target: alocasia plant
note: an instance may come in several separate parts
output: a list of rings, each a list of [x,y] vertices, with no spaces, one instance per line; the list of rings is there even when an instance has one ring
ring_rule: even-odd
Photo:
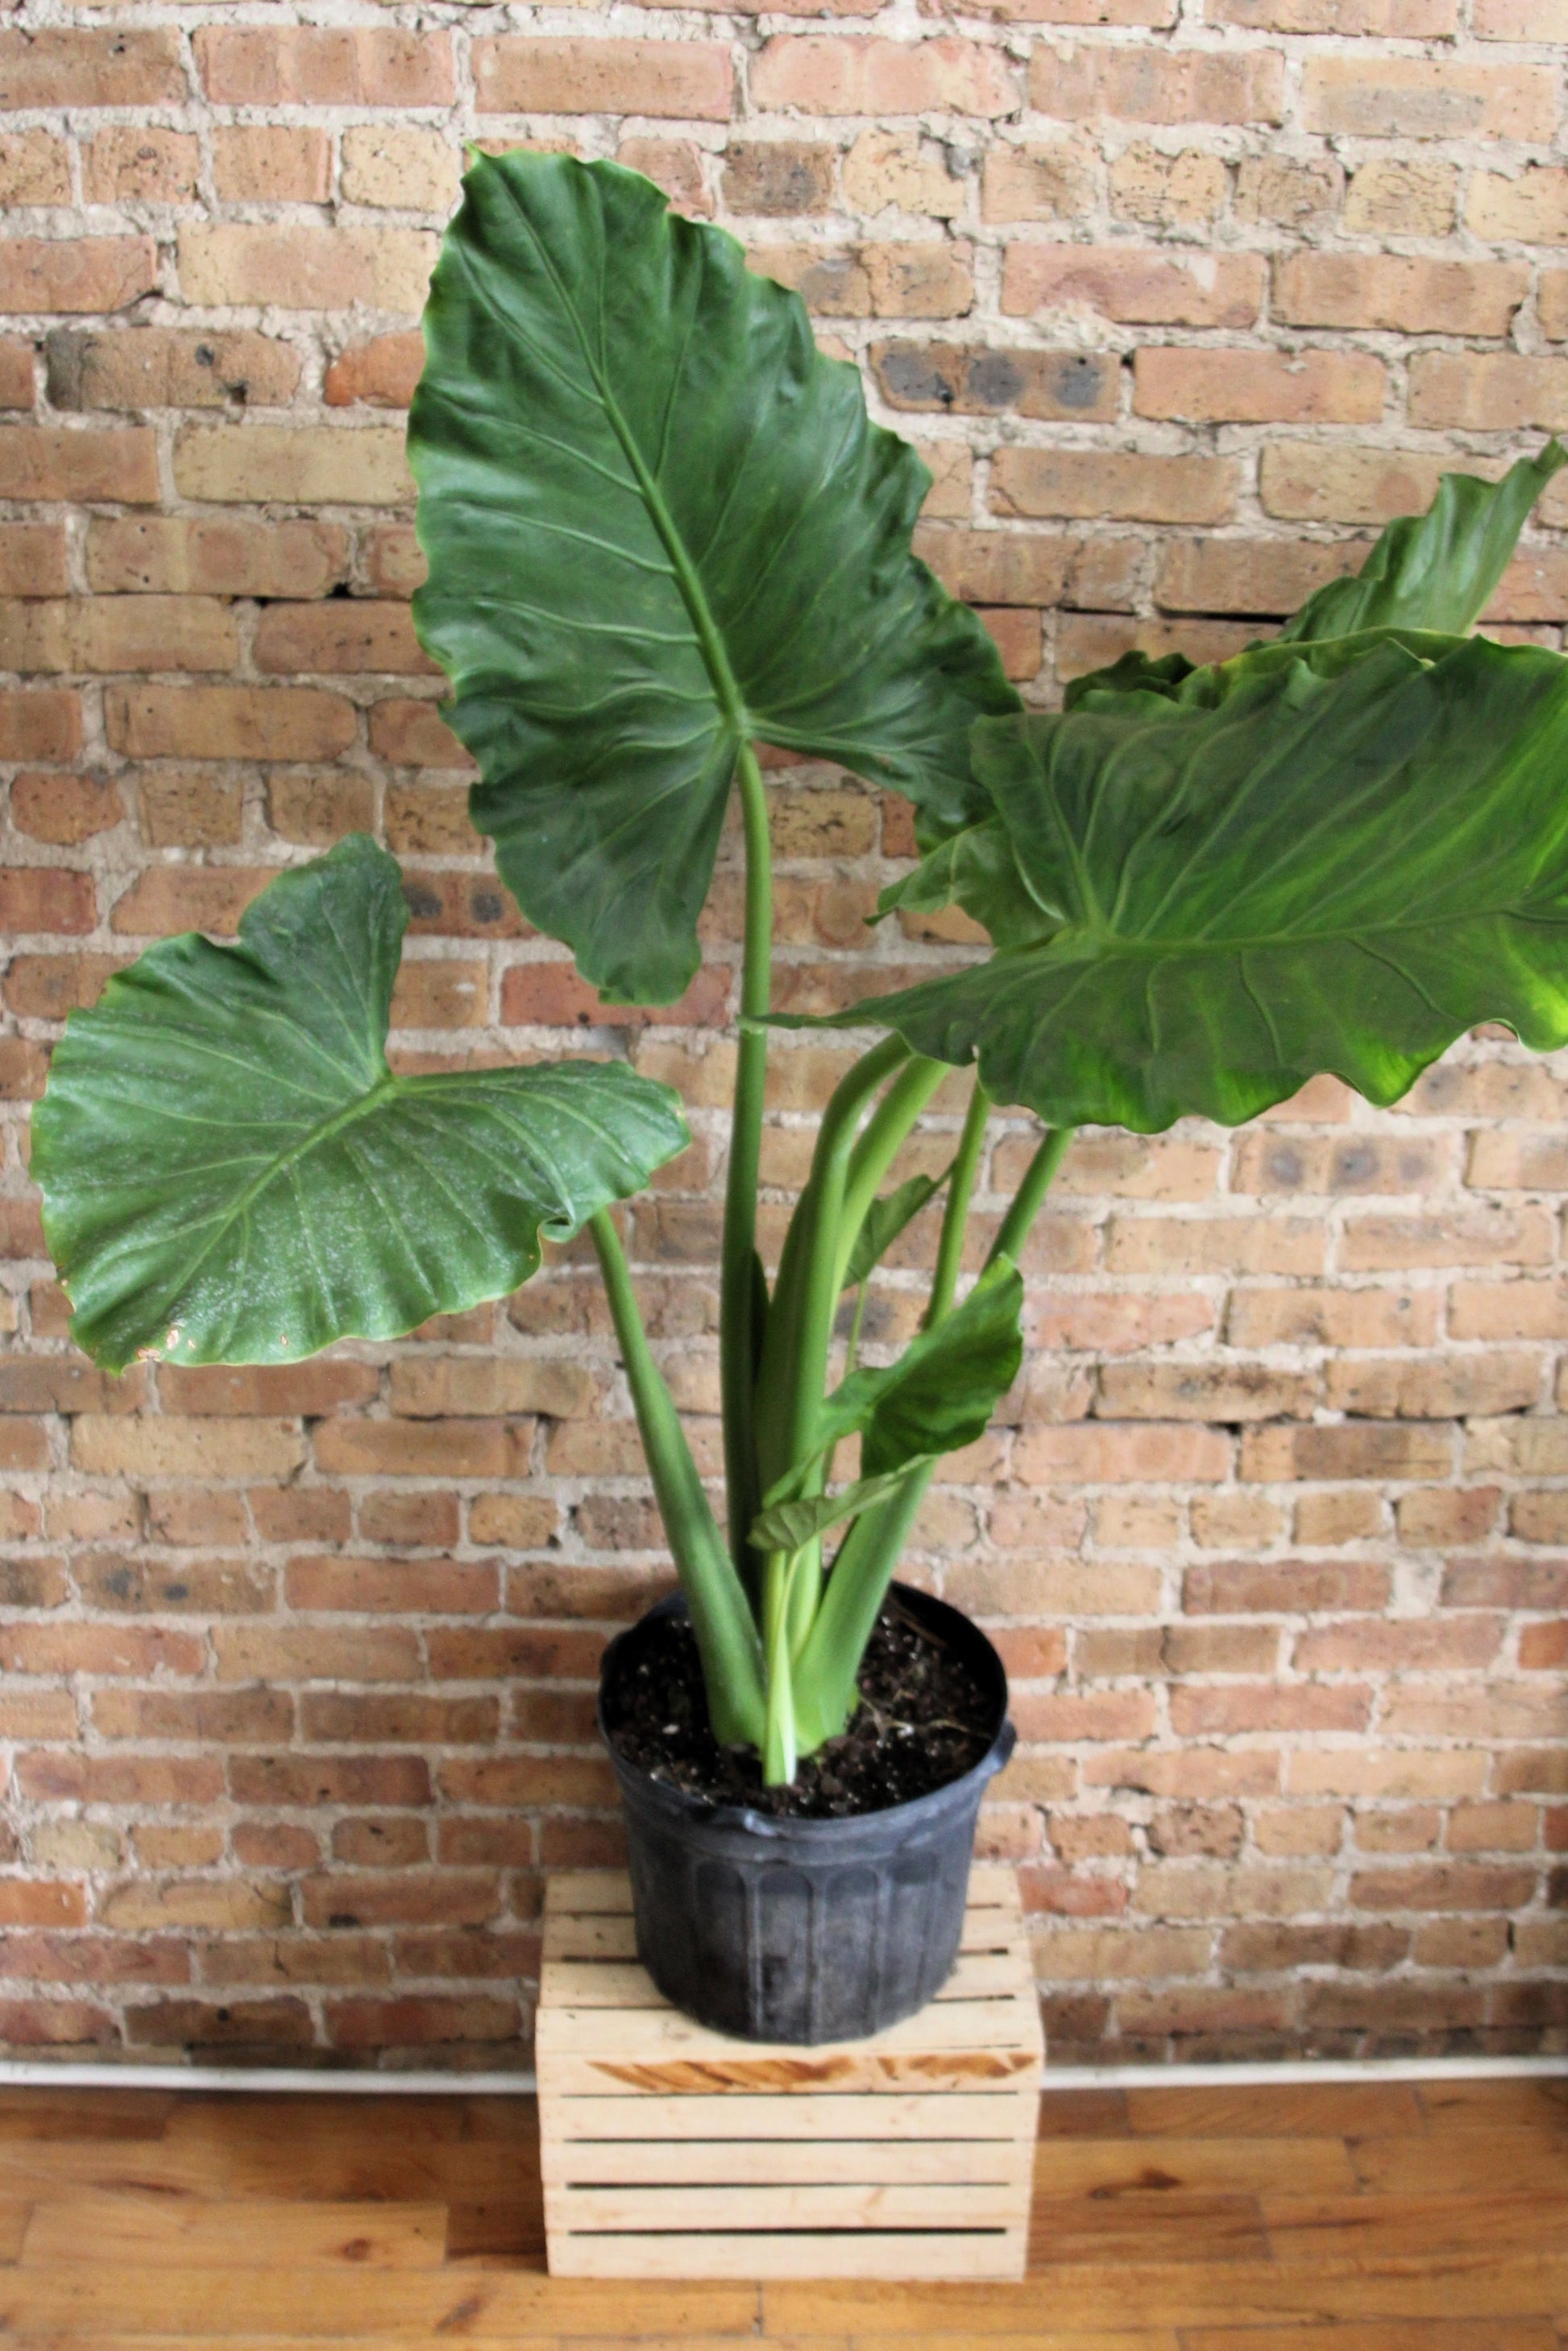
[[[612,1209],[685,1144],[677,1098],[615,1061],[394,1076],[383,1052],[404,918],[395,862],[361,835],[272,883],[227,947],[188,937],[156,946],[68,1026],[35,1122],[34,1164],[78,1341],[101,1363],[293,1361],[344,1335],[380,1340],[509,1290],[536,1269],[541,1240],[591,1230],[719,1737],[757,1746],[772,1783],[847,1722],[860,1659],[937,1458],[977,1437],[1019,1370],[1023,1242],[1075,1125],[1246,1120],[1327,1070],[1385,1104],[1469,1025],[1497,1018],[1539,1049],[1568,1041],[1568,661],[1469,635],[1562,451],[1554,444],[1495,484],[1449,475],[1429,514],[1391,525],[1357,578],[1323,588],[1274,641],[1207,669],[1134,655],[1071,687],[1062,714],[1025,713],[979,624],[909,551],[927,475],[912,450],[867,420],[856,371],[818,354],[800,300],[748,271],[727,235],[670,215],[653,186],[618,166],[519,152],[474,162],[432,287],[410,443],[430,573],[414,620],[454,688],[449,720],[480,764],[471,810],[520,907],[612,1001],[670,1003],[691,978],[722,825],[735,794],[746,848],[745,938],[720,1290],[727,1540],[646,1339]],[[771,1286],[755,1251],[773,911],[761,743],[833,760],[914,801],[924,856],[883,909],[963,906],[992,938],[989,958],[851,1008],[839,1024],[883,1031],[832,1094]],[[905,1225],[940,1192],[943,1218],[923,1328],[893,1364],[857,1362],[866,1281]],[[958,1301],[965,1228],[993,1102],[1035,1111],[1046,1130],[977,1283]],[[977,1071],[951,1165],[883,1190],[901,1147],[952,1066]],[[834,1327],[853,1293],[848,1364],[829,1392]],[[857,1437],[859,1477],[836,1487],[835,1454]]]

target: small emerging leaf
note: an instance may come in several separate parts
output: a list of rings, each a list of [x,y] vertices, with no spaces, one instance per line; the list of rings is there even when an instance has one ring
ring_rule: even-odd
[[[862,1435],[862,1469],[868,1479],[905,1467],[919,1458],[955,1451],[983,1436],[996,1404],[1015,1380],[1023,1353],[1019,1321],[1023,1299],[1022,1277],[1009,1259],[1000,1257],[982,1276],[964,1301],[931,1331],[921,1332],[890,1367],[857,1369],[824,1401],[814,1435],[818,1450],[769,1489],[768,1503],[790,1497],[810,1479],[817,1462],[844,1437]]]
[[[936,1177],[916,1175],[898,1186],[892,1193],[873,1200],[858,1232],[846,1266],[843,1283],[845,1289],[856,1287],[869,1277],[893,1243],[946,1183],[950,1169]]]
[[[783,1501],[773,1504],[755,1520],[747,1539],[754,1547],[766,1552],[798,1552],[820,1536],[886,1499],[901,1487],[910,1463],[896,1470],[859,1480],[835,1496],[821,1496],[800,1501]]]
[[[900,909],[916,913],[937,913],[956,904],[981,924],[997,946],[1021,946],[1043,940],[1060,922],[1059,914],[1041,906],[1031,894],[1018,866],[1004,824],[995,816],[947,837],[931,851],[913,872],[884,889],[878,903],[878,918]]]
[[[298,1361],[343,1335],[382,1340],[510,1291],[538,1267],[540,1234],[564,1241],[596,1210],[635,1191],[687,1141],[677,1096],[622,1065],[581,1062],[403,1077],[391,1072],[383,1051],[406,915],[398,862],[364,835],[349,836],[325,857],[281,875],[246,909],[234,946],[191,935],[162,941],[111,980],[97,1007],[72,1014],[34,1119],[33,1170],[43,1189],[45,1235],[75,1308],[71,1335],[99,1363],[119,1371],[139,1353],[188,1363]]]
[[[1534,459],[1521,459],[1495,485],[1465,474],[1444,475],[1431,507],[1423,516],[1401,517],[1385,528],[1358,575],[1326,584],[1286,624],[1281,637],[1292,642],[1339,637],[1388,626],[1462,635],[1476,622],[1500,580],[1528,516],[1551,478],[1568,462],[1568,451],[1552,439]]]

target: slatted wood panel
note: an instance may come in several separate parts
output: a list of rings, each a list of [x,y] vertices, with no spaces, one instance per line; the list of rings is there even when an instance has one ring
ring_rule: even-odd
[[[1013,1872],[984,1865],[974,1869],[959,1959],[946,1987],[924,2011],[869,2041],[803,2048],[746,2043],[706,2030],[670,2007],[635,1960],[629,1884],[620,1872],[573,1873],[549,1881],[538,2043],[545,2216],[550,2271],[560,2277],[1015,2279],[1023,2275],[1043,2043]]]

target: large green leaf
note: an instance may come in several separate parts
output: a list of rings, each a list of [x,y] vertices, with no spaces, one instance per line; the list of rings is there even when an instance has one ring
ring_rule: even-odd
[[[687,1139],[676,1095],[622,1066],[583,1062],[405,1077],[392,1074],[383,1050],[406,914],[397,862],[360,834],[310,864],[282,874],[246,910],[233,947],[191,935],[162,942],[111,981],[97,1007],[72,1014],[34,1121],[33,1171],[43,1187],[45,1235],[75,1308],[72,1336],[99,1362],[118,1371],[139,1353],[191,1363],[294,1361],[346,1334],[382,1340],[508,1291],[537,1268],[540,1234],[564,1240],[601,1207],[640,1187]]]
[[[571,946],[583,974],[613,995],[650,1002],[674,998],[696,967],[695,921],[707,893],[737,754],[748,737],[836,760],[959,823],[984,807],[967,762],[970,721],[1018,706],[986,632],[909,551],[910,532],[930,477],[911,448],[867,421],[858,371],[818,354],[800,298],[746,270],[741,247],[724,232],[670,214],[653,184],[620,166],[519,152],[475,162],[434,275],[424,324],[428,361],[410,414],[410,449],[430,577],[413,601],[417,629],[456,691],[450,721],[482,767],[473,817],[496,841],[499,871],[530,920]]]
[[[1568,460],[1568,452],[1552,439],[1535,459],[1519,460],[1496,485],[1462,473],[1444,475],[1431,507],[1423,516],[1401,517],[1385,529],[1357,576],[1328,583],[1309,599],[1281,633],[1287,642],[1343,637],[1384,626],[1463,634],[1479,617],[1502,576],[1527,517],[1547,484]]]
[[[1061,716],[983,723],[977,730],[977,769],[995,798],[1030,894],[1061,921],[1038,945],[999,950],[989,962],[852,1008],[841,1021],[890,1025],[920,1053],[962,1064],[977,1056],[982,1081],[996,1100],[1029,1104],[1053,1126],[1104,1122],[1153,1131],[1188,1113],[1235,1123],[1287,1096],[1318,1071],[1335,1071],[1375,1102],[1389,1103],[1465,1028],[1495,1018],[1541,1050],[1568,1041],[1568,663],[1540,649],[1437,639],[1435,660],[1388,635],[1353,659],[1343,648],[1265,648],[1211,705],[1145,694]]]
[[[816,1461],[851,1434],[862,1436],[861,1472],[865,1479],[877,1479],[926,1456],[946,1454],[976,1440],[984,1433],[995,1406],[1017,1376],[1022,1352],[1019,1321],[1023,1299],[1022,1278],[1010,1259],[998,1257],[961,1304],[932,1329],[918,1335],[892,1366],[854,1370],[823,1402],[813,1433],[818,1452],[775,1483],[764,1499],[769,1508],[793,1498],[811,1476]]]

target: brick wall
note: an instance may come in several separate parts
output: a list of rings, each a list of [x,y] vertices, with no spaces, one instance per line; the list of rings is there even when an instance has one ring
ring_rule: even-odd
[[[673,1012],[607,1015],[498,890],[464,819],[465,772],[406,617],[416,566],[401,441],[421,293],[467,139],[617,153],[744,237],[863,367],[877,410],[922,442],[936,475],[921,545],[950,585],[982,607],[1029,696],[1131,645],[1228,652],[1358,557],[1369,528],[1426,500],[1445,461],[1494,469],[1568,414],[1568,173],[1560,164],[1564,0],[1002,0],[967,15],[841,0],[823,17],[307,0],[303,11],[25,0],[0,21],[0,304],[1,776],[0,1490],[0,2037],[15,2049],[525,2061],[542,1871],[619,1851],[590,1698],[602,1637],[663,1582],[660,1545],[597,1286],[579,1257],[501,1307],[294,1370],[98,1373],[71,1354],[26,1176],[26,1119],[63,1015],[152,937],[196,925],[221,935],[268,873],[361,826],[408,864],[413,925],[395,1015],[404,1061],[608,1049],[686,1090],[698,1139],[630,1220],[645,1304],[704,1463],[716,1468],[715,1260],[739,894],[733,854],[720,871],[699,981]],[[1568,1270],[1562,1245],[1568,1072],[1488,1035],[1465,1041],[1385,1116],[1323,1081],[1250,1133],[1081,1137],[1030,1250],[1030,1364],[999,1425],[933,1492],[913,1569],[995,1626],[1014,1674],[1021,1748],[988,1816],[988,1846],[1023,1863],[1054,2045],[1103,2055],[1565,2045]],[[776,766],[780,995],[820,1007],[953,950],[928,931],[872,937],[861,919],[910,839],[904,810],[834,771]],[[1500,632],[1556,644],[1568,612],[1568,490],[1558,485],[1493,606]],[[798,1040],[775,1055],[767,1180],[794,1185],[841,1049]],[[929,1231],[915,1228],[873,1311],[879,1341],[910,1329]],[[983,1239],[1029,1144],[1022,1122],[999,1124],[977,1219]],[[913,1157],[945,1157],[955,1104],[940,1100]]]

